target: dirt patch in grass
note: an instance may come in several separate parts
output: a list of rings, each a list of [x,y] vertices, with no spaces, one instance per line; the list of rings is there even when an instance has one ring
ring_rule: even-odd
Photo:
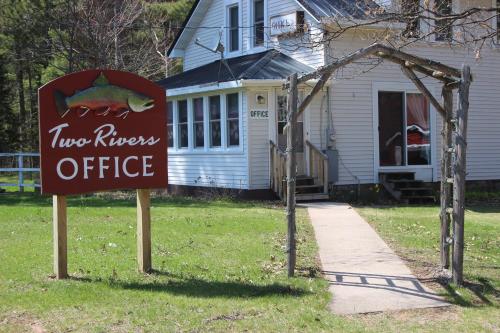
[[[17,311],[13,311],[8,313],[0,319],[0,327],[8,327],[9,331],[6,332],[19,332],[42,333],[47,333],[43,326],[42,322],[31,314],[23,311],[19,312]]]

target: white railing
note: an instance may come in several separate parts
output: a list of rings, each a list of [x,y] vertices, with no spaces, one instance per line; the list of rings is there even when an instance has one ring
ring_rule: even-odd
[[[34,172],[39,173],[41,169],[30,167],[24,167],[24,159],[27,157],[34,157],[39,158],[40,154],[38,153],[0,153],[0,159],[9,158],[9,157],[13,158],[17,163],[17,167],[12,167],[0,168],[0,177],[2,172],[17,173],[18,177],[17,183],[4,183],[0,181],[0,187],[5,186],[14,186],[19,187],[19,191],[22,192],[24,191],[24,187],[32,187],[39,188],[40,184],[34,182],[32,183],[25,183],[24,177],[24,173],[32,173]]]

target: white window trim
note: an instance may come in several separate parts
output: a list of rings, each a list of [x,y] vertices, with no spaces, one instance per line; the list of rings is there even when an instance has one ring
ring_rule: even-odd
[[[268,35],[269,35],[268,26],[267,28],[269,18],[268,17],[268,0],[263,0],[264,12],[264,38],[263,45],[257,46],[254,45],[255,40],[254,17],[254,0],[249,0],[248,9],[250,26],[249,37],[249,43],[248,50],[252,50],[254,52],[260,52],[266,50],[268,45],[269,40]]]
[[[409,93],[421,93],[412,83],[404,82],[372,82],[372,103],[373,145],[374,156],[373,171],[373,176],[376,183],[380,182],[378,173],[381,171],[406,171],[422,169],[432,169],[432,180],[437,182],[437,168],[438,164],[436,150],[436,125],[437,121],[435,108],[429,102],[430,120],[430,124],[431,156],[431,163],[428,165],[413,165],[391,166],[380,166],[379,153],[378,112],[378,91],[389,91]],[[428,89],[436,96],[435,92],[436,88],[432,86]]]
[[[243,22],[242,17],[242,0],[225,0],[224,5],[224,25],[226,28],[224,32],[224,39],[225,56],[231,57],[236,56],[242,54],[243,44],[242,22]],[[238,6],[238,33],[239,39],[238,43],[239,43],[237,51],[229,51],[229,18],[228,11],[229,13],[229,8],[234,6]]]
[[[214,155],[218,154],[229,155],[240,155],[244,153],[244,143],[243,141],[245,137],[243,131],[243,91],[236,90],[209,94],[199,94],[187,97],[183,96],[179,98],[168,100],[173,103],[174,117],[174,121],[173,125],[174,131],[174,147],[169,149],[169,154],[174,155]],[[238,93],[239,141],[239,146],[228,146],[227,125],[227,117],[226,100],[228,94]],[[210,96],[220,96],[221,118],[221,147],[210,147],[209,116],[209,110],[208,105]],[[203,98],[204,112],[204,147],[194,147],[194,125],[193,100],[200,97]],[[180,141],[178,126],[179,128],[178,101],[187,100],[188,122],[188,148],[179,148]]]

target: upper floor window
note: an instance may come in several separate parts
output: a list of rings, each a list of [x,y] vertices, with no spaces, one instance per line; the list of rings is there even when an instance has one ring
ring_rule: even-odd
[[[239,50],[240,39],[239,24],[239,6],[236,4],[228,7],[228,42],[229,52],[234,52]]]
[[[420,8],[420,0],[402,0],[402,14],[404,18],[404,21],[406,24],[405,30],[403,32],[403,36],[406,37],[415,38],[419,36],[420,30],[419,18]]]
[[[168,147],[174,147],[174,143],[173,124],[173,104],[171,101],[167,102],[167,125]]]
[[[500,0],[498,0],[496,1],[497,13],[496,19],[497,37],[497,42],[500,43]]]
[[[179,148],[188,148],[189,143],[188,124],[188,114],[187,101],[183,100],[178,102],[178,122]]]
[[[264,42],[264,0],[253,0],[253,38],[254,36],[253,42],[253,46],[263,46]]]
[[[444,17],[451,15],[452,11],[452,0],[435,0],[435,9],[436,13],[435,26],[435,41],[452,41],[452,21]]]
[[[204,118],[203,97],[193,99],[193,122],[194,144],[194,148],[204,148]]]
[[[227,113],[227,120],[228,146],[239,146],[239,93],[234,93],[232,94],[228,94],[226,103]]]

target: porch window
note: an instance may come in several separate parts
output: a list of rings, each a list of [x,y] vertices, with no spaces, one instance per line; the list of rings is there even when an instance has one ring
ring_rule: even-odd
[[[201,96],[200,98],[196,98],[192,100],[193,106],[193,123],[194,143],[194,147],[197,148],[204,147],[204,116],[203,99]]]
[[[253,27],[254,47],[261,46],[264,44],[264,0],[253,0]]]
[[[440,19],[440,17],[445,17],[451,14],[452,10],[452,0],[435,0],[435,9],[437,18],[435,21],[435,41],[452,41],[452,22],[448,19]]]
[[[286,150],[287,142],[286,134],[284,130],[287,123],[287,96],[277,96],[277,110],[278,120],[277,118],[278,126],[278,146],[282,151]],[[304,151],[303,128],[303,115],[300,115],[297,120],[296,141],[295,145],[296,149],[296,152],[301,153]]]
[[[167,101],[167,125],[168,147],[170,148],[174,147],[174,143],[173,124],[173,104],[170,100],[168,103]]]
[[[179,144],[179,148],[188,148],[189,143],[188,136],[188,115],[187,100],[180,100],[182,101],[178,101],[178,122]]]
[[[422,94],[414,93],[378,91],[379,133],[379,154],[380,166],[431,165],[430,114],[429,102]]]
[[[239,95],[240,94],[236,93],[226,95],[227,128],[227,136],[228,141],[227,142],[228,146],[239,146]]]
[[[228,8],[228,44],[230,52],[238,51],[240,42],[239,41],[239,10],[238,5],[234,5],[229,7]]]
[[[210,125],[209,129],[210,135],[209,133],[210,139],[210,147],[221,147],[221,109],[220,102],[221,100],[219,95],[215,96],[209,96],[209,121]]]

